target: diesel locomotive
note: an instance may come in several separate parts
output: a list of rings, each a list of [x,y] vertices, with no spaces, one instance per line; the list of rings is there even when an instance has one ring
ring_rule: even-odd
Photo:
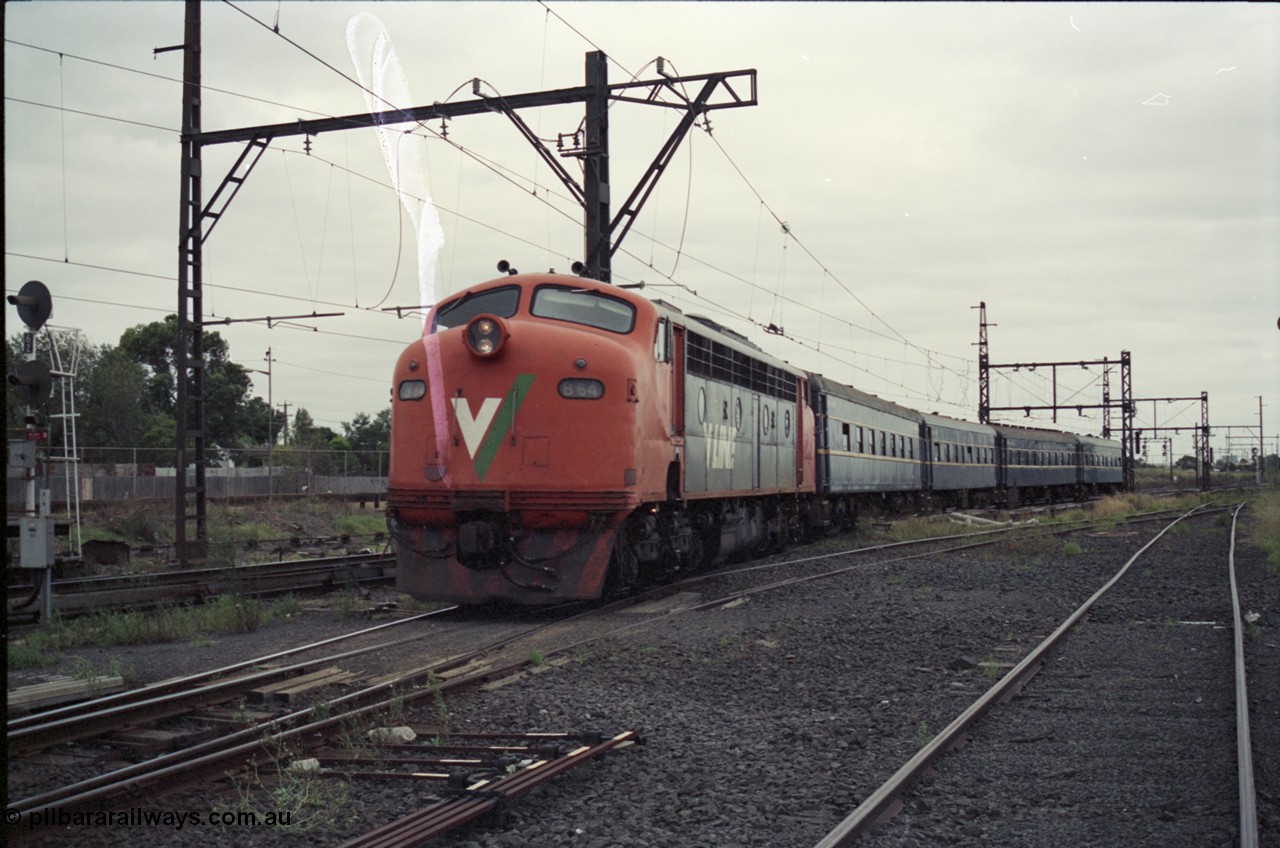
[[[387,516],[397,551],[397,588],[418,599],[470,603],[497,601],[532,604],[595,598],[665,579],[725,557],[768,551],[823,530],[851,526],[859,510],[1007,503],[1112,490],[1122,484],[1121,448],[1118,442],[1040,429],[982,425],[913,410],[778,361],[734,331],[621,287],[568,275],[516,273],[458,292],[431,309],[423,336],[401,352],[394,373]]]

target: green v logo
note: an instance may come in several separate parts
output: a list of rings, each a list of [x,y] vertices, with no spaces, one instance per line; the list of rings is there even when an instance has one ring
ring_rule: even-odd
[[[512,431],[517,413],[525,398],[534,379],[534,374],[519,374],[505,397],[488,397],[481,402],[479,410],[473,414],[469,401],[463,397],[452,398],[452,404],[458,427],[469,454],[473,461],[478,479],[483,481],[489,470],[505,437]]]

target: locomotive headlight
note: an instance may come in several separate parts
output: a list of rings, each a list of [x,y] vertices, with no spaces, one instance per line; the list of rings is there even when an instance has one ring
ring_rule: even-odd
[[[505,327],[499,318],[489,315],[478,315],[467,325],[464,336],[465,343],[474,355],[484,358],[493,356],[500,350],[507,335]]]
[[[407,401],[419,400],[425,396],[426,392],[426,383],[421,380],[405,380],[400,383],[398,389],[398,396],[400,400]]]

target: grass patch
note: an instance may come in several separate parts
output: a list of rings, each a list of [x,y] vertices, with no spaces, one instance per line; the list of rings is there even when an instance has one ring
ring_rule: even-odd
[[[12,671],[17,671],[43,667],[54,664],[60,659],[61,655],[57,653],[47,653],[39,647],[31,645],[26,640],[7,643],[7,670]]]
[[[1073,540],[1067,540],[1063,546],[1063,554],[1070,556],[1075,556],[1083,553],[1083,549],[1079,543]]]
[[[1244,515],[1248,515],[1252,541],[1266,553],[1269,573],[1280,574],[1280,490],[1272,488],[1259,494],[1251,501],[1250,508]]]
[[[336,517],[333,522],[333,526],[336,533],[355,537],[372,536],[379,534],[386,534],[388,529],[386,517],[380,513],[371,513],[367,511],[357,511],[350,514]]]
[[[903,542],[940,537],[954,536],[972,532],[974,528],[955,523],[940,516],[921,516],[892,521],[888,530],[881,530],[859,523],[858,530],[863,536],[887,542]]]
[[[42,654],[51,654],[88,645],[103,647],[180,642],[197,643],[214,635],[252,632],[271,621],[290,617],[299,610],[297,599],[290,597],[269,603],[255,599],[228,595],[200,605],[162,607],[145,612],[99,613],[80,618],[64,619],[57,615],[26,637],[27,650]],[[9,645],[12,658],[14,645]]]

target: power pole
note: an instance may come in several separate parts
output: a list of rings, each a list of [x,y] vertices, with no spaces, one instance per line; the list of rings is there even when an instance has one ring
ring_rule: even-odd
[[[202,260],[203,228],[201,167],[201,29],[200,0],[186,0],[185,18],[182,113],[178,296],[178,339],[175,352],[175,366],[177,386],[175,481],[175,545],[179,562],[184,565],[191,560],[203,560],[207,555],[204,377],[205,367],[202,318]],[[187,469],[193,458],[194,480],[188,484]],[[193,441],[193,454],[189,458],[187,444],[189,436]],[[189,538],[188,531],[190,522],[194,522],[194,537]]]
[[[586,54],[585,80],[588,93],[585,99],[585,147],[583,159],[584,175],[584,242],[585,276],[607,282],[611,281],[611,250],[609,229],[610,205],[608,115],[609,92],[608,87],[608,64],[606,55],[599,51]]]
[[[979,352],[978,356],[979,364],[979,423],[990,424],[990,388],[988,327],[997,325],[989,325],[987,321],[985,301],[980,301],[978,308],[980,312],[980,319]]]
[[[1121,399],[1118,404],[1111,402],[1109,384],[1110,359],[1057,362],[1035,362],[992,364],[989,360],[989,347],[987,329],[991,325],[987,323],[985,302],[980,302],[979,373],[980,386],[979,423],[990,424],[991,411],[1023,411],[1028,418],[1032,411],[1052,411],[1055,423],[1059,409],[1075,409],[1080,416],[1085,409],[1102,409],[1104,418],[1101,437],[1110,439],[1110,410],[1115,406],[1121,410],[1122,479],[1125,489],[1133,489],[1135,477],[1134,403],[1132,395],[1131,355],[1129,351],[1121,351]],[[989,399],[991,370],[1007,369],[1018,370],[1024,368],[1031,370],[1041,367],[1051,368],[1053,399],[1050,405],[1026,405],[1006,407],[991,407]],[[1086,368],[1099,365],[1103,367],[1103,395],[1101,404],[1058,404],[1057,399],[1057,369],[1061,367]]]

